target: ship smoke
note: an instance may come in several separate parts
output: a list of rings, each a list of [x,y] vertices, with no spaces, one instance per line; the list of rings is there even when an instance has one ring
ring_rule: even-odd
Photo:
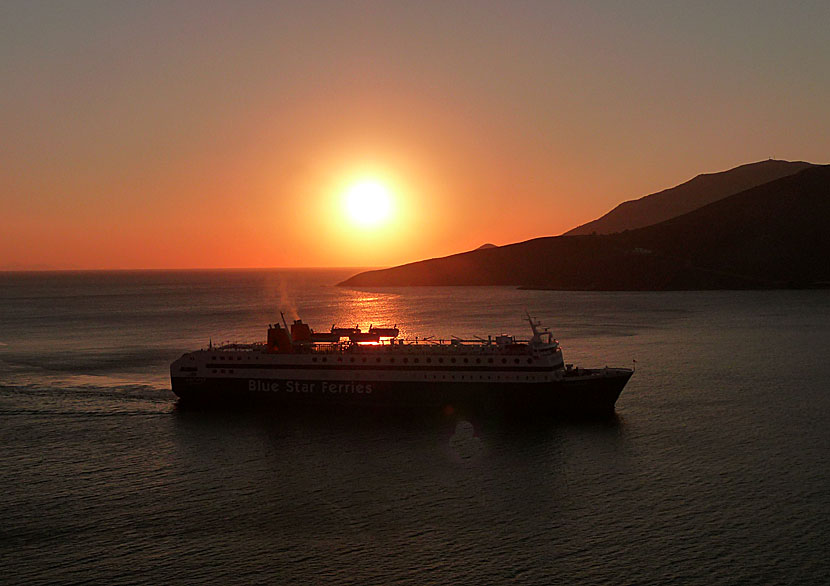
[[[292,320],[299,319],[299,312],[296,303],[292,294],[290,293],[286,279],[280,275],[274,275],[269,278],[269,282],[266,288],[268,299],[268,305],[273,307],[275,304],[278,312],[284,312],[286,320]],[[273,319],[279,322],[279,314]]]

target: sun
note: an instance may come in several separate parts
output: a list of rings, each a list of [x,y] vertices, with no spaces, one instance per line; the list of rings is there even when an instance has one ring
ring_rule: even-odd
[[[390,193],[387,187],[378,181],[366,180],[354,184],[345,191],[344,198],[345,211],[353,223],[363,226],[377,226],[389,218],[392,205]]]

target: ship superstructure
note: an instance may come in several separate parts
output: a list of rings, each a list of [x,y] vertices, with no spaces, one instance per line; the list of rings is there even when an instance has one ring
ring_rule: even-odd
[[[269,325],[265,343],[229,344],[187,353],[171,365],[172,390],[185,401],[226,404],[266,401],[287,404],[323,405],[328,404],[379,405],[437,408],[460,405],[499,407],[516,407],[526,403],[529,408],[549,407],[594,410],[612,410],[619,394],[632,373],[630,369],[580,369],[565,365],[561,348],[550,332],[528,316],[533,337],[524,341],[508,335],[490,336],[486,339],[398,339],[399,328],[338,328],[333,325],[329,332],[317,333],[299,319],[289,326],[285,323]]]

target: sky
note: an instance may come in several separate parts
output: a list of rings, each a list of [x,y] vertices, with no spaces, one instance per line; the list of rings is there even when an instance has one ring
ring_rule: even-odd
[[[697,175],[769,158],[830,163],[830,2],[671,2],[516,2],[314,2],[78,2],[5,1],[0,11],[0,269],[89,269],[386,266],[469,250],[486,242],[503,244],[562,233],[603,214],[621,202],[676,185]],[[390,198],[389,216],[372,226],[353,221],[344,207],[344,196],[357,182],[381,184]]]

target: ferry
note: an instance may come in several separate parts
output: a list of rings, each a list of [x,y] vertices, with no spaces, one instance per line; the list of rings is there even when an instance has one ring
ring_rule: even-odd
[[[230,406],[270,403],[282,406],[379,408],[384,407],[433,410],[480,409],[491,411],[531,411],[535,413],[613,412],[617,400],[634,371],[628,368],[581,368],[565,363],[561,347],[550,331],[527,314],[532,336],[524,340],[505,334],[474,339],[399,339],[399,328],[371,327],[365,333],[358,328],[331,328],[330,332],[316,333],[304,321],[297,319],[289,327],[283,314],[281,324],[269,324],[265,343],[224,344],[186,353],[171,364],[171,388],[183,404]]]

